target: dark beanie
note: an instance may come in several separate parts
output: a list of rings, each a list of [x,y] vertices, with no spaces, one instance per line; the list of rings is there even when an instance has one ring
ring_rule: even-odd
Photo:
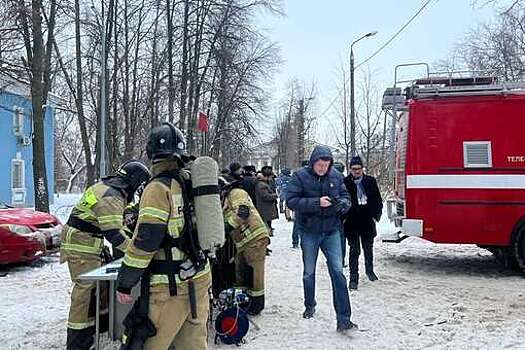
[[[238,171],[240,168],[241,170],[241,164],[237,162],[234,162],[229,165],[230,173],[234,173]]]
[[[263,166],[261,169],[261,174],[262,172],[263,176],[271,176],[273,173],[273,168],[270,166]]]
[[[364,166],[362,160],[360,156],[355,156],[351,158],[349,167],[356,165]]]

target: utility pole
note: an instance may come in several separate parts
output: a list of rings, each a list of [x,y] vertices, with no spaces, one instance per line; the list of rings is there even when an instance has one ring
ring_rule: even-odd
[[[297,165],[301,167],[301,164],[304,159],[304,151],[305,147],[304,142],[304,125],[305,123],[304,118],[305,110],[304,103],[304,99],[300,99],[298,102],[299,104],[298,111],[296,119],[297,144],[298,163]]]
[[[350,100],[350,151],[352,158],[356,153],[355,120],[355,107],[354,102],[355,104],[354,73],[354,58],[353,49],[351,45],[350,56],[350,81],[351,85]],[[345,165],[348,166],[348,163]]]
[[[354,74],[354,61],[353,46],[362,39],[370,37],[375,35],[379,32],[374,31],[366,34],[351,43],[350,50],[350,80],[351,84],[350,105],[350,131],[351,135],[350,136],[351,140],[350,144],[351,154],[352,157],[356,155],[356,139],[355,124],[356,124],[355,117],[356,119],[355,112],[355,97]]]
[[[101,1],[102,11],[102,28],[101,33],[102,47],[101,51],[102,59],[101,94],[101,101],[100,105],[101,111],[100,110],[101,115],[100,132],[101,136],[100,143],[100,168],[99,170],[100,178],[105,177],[106,173],[106,64],[106,29],[104,11],[104,0]]]

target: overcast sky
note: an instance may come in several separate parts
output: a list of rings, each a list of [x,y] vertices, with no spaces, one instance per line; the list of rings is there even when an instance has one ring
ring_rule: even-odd
[[[337,71],[342,61],[348,65],[349,46],[351,42],[365,33],[377,30],[379,34],[363,40],[354,46],[356,65],[368,57],[408,21],[427,0],[370,0],[366,1],[344,0],[285,0],[286,17],[277,18],[264,15],[261,20],[263,26],[267,29],[272,40],[279,42],[284,63],[280,71],[275,77],[273,88],[276,104],[283,96],[286,83],[292,76],[307,81],[315,81],[318,88],[318,97],[316,101],[316,109],[320,112],[324,111],[336,94],[335,86],[337,78]],[[419,16],[386,48],[368,63],[374,79],[381,89],[393,83],[394,68],[397,64],[413,62],[427,62],[431,64],[448,56],[458,42],[470,30],[476,27],[478,23],[489,20],[495,16],[496,10],[491,7],[479,8],[473,5],[473,0],[433,0]],[[324,121],[320,121],[320,142],[327,142],[330,134]],[[415,71],[404,71],[411,77],[416,77],[422,73]],[[361,72],[356,72],[356,81],[363,78]],[[330,111],[329,116],[334,117],[335,112]]]

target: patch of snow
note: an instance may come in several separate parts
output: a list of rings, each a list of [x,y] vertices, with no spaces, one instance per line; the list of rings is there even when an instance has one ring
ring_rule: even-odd
[[[376,271],[380,281],[370,283],[362,273],[358,291],[351,291],[352,319],[363,330],[350,336],[337,334],[335,315],[332,304],[332,291],[324,257],[320,254],[318,261],[316,284],[317,311],[314,318],[306,320],[301,317],[303,309],[302,269],[301,250],[291,248],[291,224],[282,217],[274,223],[275,233],[270,247],[274,252],[267,259],[266,292],[266,307],[261,315],[252,319],[261,329],[251,327],[242,348],[248,350],[291,349],[466,349],[525,349],[525,282],[523,276],[508,270],[496,263],[491,254],[475,246],[467,245],[438,245],[415,238],[410,238],[398,244],[375,241]],[[14,349],[63,349],[65,345],[66,325],[71,287],[67,266],[59,264],[57,255],[44,258],[40,265],[1,268],[0,273],[7,272],[7,276],[0,278],[0,290],[3,320],[0,325],[3,343],[1,348]],[[54,213],[77,202],[78,195],[60,195],[55,204]],[[213,332],[209,332],[209,349],[235,349],[235,346],[213,344]],[[116,349],[118,344],[109,344],[106,339],[103,349]],[[57,213],[61,220],[68,215]],[[382,220],[380,227],[389,223]],[[365,269],[361,258],[361,271]]]

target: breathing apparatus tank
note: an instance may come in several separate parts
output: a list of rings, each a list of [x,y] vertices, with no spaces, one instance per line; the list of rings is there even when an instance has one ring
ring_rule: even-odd
[[[192,182],[192,188],[198,237],[200,247],[203,251],[207,252],[209,257],[214,257],[216,249],[220,247],[224,244],[225,240],[224,221],[218,183],[218,165],[211,157],[198,157],[192,162],[190,167]]]

